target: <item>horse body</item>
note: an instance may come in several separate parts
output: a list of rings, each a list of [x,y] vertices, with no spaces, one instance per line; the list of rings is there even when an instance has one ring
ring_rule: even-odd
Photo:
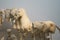
[[[46,32],[55,33],[56,27],[60,32],[60,29],[54,22],[50,21],[38,21],[34,22],[35,27],[34,25],[34,28],[40,29],[40,31]]]
[[[44,21],[44,22],[47,26],[49,28],[50,32],[55,33],[56,27],[60,32],[60,28],[53,22],[51,21]]]
[[[47,26],[42,22],[36,21],[32,23],[34,24],[34,28],[39,29],[41,31],[43,31],[43,28]]]
[[[54,22],[50,21],[43,21],[46,25],[46,27],[44,29],[46,30],[47,28],[50,32],[54,33],[56,29],[56,26]]]

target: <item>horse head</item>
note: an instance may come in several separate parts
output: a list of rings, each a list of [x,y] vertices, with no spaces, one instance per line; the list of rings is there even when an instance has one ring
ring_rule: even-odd
[[[20,22],[18,22],[20,26],[18,27],[21,27],[24,31],[24,29],[27,30],[31,30],[32,26],[32,24],[27,15],[26,16],[26,12],[25,9],[22,8],[18,9],[16,11],[16,9],[11,12],[15,12],[14,13],[13,15],[15,19],[19,21]]]

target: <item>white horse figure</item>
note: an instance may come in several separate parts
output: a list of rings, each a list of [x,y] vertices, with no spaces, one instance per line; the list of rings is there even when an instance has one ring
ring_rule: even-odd
[[[20,19],[20,23],[23,30],[24,29],[28,30],[28,31],[32,29],[32,23],[28,17],[24,9],[22,8],[20,9],[18,9],[16,19],[18,18]],[[57,26],[54,22],[50,21],[43,21],[39,22],[34,22],[34,26],[35,24],[34,29],[36,25],[36,29],[37,28],[44,32],[47,31],[48,31],[48,28],[50,32],[55,32],[56,27],[59,31],[60,30],[59,26],[58,28]],[[19,18],[19,17],[20,17],[21,18]]]
[[[32,23],[28,17],[25,11],[23,8],[19,9],[17,11],[14,11],[15,12],[15,14],[13,14],[14,18],[19,21],[17,22],[18,24],[17,25],[19,25],[19,26],[17,26],[19,30],[20,28],[24,30],[25,28],[27,31],[32,31],[33,30],[33,28],[39,29],[40,31],[42,31],[42,32],[47,32],[48,31],[54,33],[57,27],[57,29],[60,30],[60,28],[56,26],[56,24],[54,22],[51,21],[41,21],[40,23],[38,20],[37,22],[33,22],[34,25],[34,27],[32,26]],[[15,14],[17,14],[15,15]],[[33,27],[33,28],[32,28]],[[37,32],[37,31],[36,31]]]

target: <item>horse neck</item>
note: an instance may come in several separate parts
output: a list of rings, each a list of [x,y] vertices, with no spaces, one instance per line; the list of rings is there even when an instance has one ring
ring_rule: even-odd
[[[27,15],[23,15],[21,19],[22,26],[23,25],[27,25],[31,24],[31,22]]]

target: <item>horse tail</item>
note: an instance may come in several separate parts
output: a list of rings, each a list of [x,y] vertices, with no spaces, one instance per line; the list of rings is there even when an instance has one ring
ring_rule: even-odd
[[[59,31],[60,33],[60,29],[57,25],[56,27]]]

